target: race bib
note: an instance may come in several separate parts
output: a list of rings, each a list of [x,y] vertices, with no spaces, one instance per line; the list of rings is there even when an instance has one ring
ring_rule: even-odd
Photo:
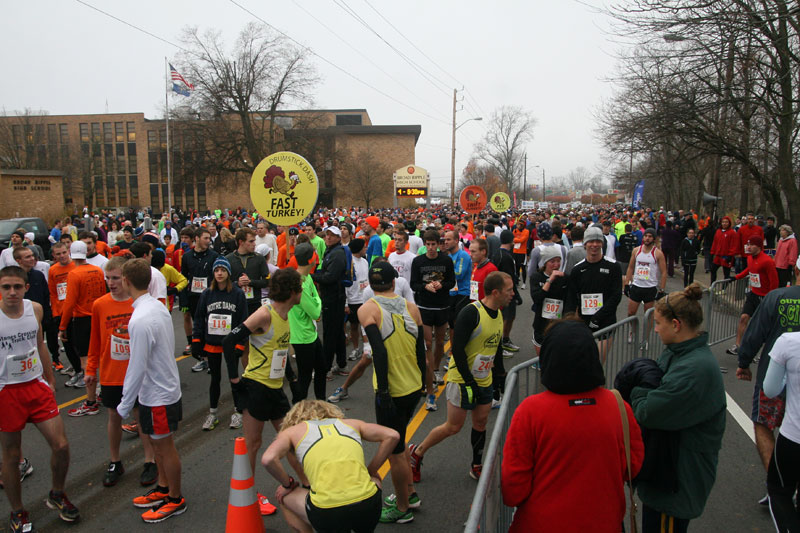
[[[362,281],[360,282],[359,283],[359,290],[362,292],[369,286],[369,282],[367,281]]]
[[[470,299],[473,300],[479,300],[479,285],[478,281],[472,280],[470,282]]]
[[[61,301],[65,300],[66,296],[67,289],[67,285],[66,281],[61,283],[56,284],[57,292],[57,298],[60,302]]]
[[[201,293],[207,288],[208,284],[208,278],[202,277],[204,278],[192,277],[191,292],[196,293]]]
[[[603,297],[602,293],[595,293],[593,294],[581,294],[581,311],[583,315],[595,315],[603,305]]]
[[[282,379],[285,374],[288,353],[288,349],[284,349],[282,350],[274,350],[273,353],[269,379]]]
[[[542,312],[542,317],[546,319],[561,319],[563,311],[563,300],[553,299],[549,298],[545,298],[543,303]]]
[[[514,243],[514,249],[520,249],[522,244],[521,242],[516,242],[518,243]]]
[[[635,280],[641,280],[646,281],[650,279],[650,265],[643,265],[637,264],[634,277]]]
[[[471,371],[475,379],[482,379],[488,377],[493,364],[494,355],[486,355],[478,354],[475,358],[471,370]]]
[[[231,329],[231,316],[226,314],[215,314],[211,313],[208,318],[208,335],[226,335],[230,333]]]
[[[6,376],[7,384],[26,383],[41,376],[43,371],[37,348],[34,348],[24,354],[16,355],[8,355],[6,362]]]
[[[253,287],[248,285],[244,288],[244,292],[246,299],[253,299],[254,295]]]
[[[753,288],[760,288],[761,286],[760,278],[760,274],[756,273],[750,273],[749,276],[750,287]]]
[[[110,356],[112,360],[121,361],[125,361],[129,360],[130,354],[130,339],[118,337],[114,335],[111,336],[110,351]]]
[[[271,299],[270,301],[269,297],[262,296],[261,301],[262,306],[265,305],[269,304],[271,303]]]

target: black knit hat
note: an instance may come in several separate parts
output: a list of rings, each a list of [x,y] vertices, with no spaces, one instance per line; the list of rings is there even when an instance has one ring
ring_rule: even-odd
[[[605,383],[604,371],[600,362],[598,348],[590,330],[582,321],[566,320],[553,325],[544,337],[540,353],[541,381],[549,391],[558,394],[571,394],[589,391]]]

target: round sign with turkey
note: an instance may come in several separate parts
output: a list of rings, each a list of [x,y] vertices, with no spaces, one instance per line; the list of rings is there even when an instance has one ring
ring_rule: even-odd
[[[460,195],[459,201],[463,210],[470,214],[478,214],[485,208],[488,199],[483,187],[471,185],[463,189]]]
[[[310,163],[300,155],[290,152],[277,152],[263,159],[254,170],[250,183],[250,197],[258,213],[266,220],[278,225],[292,225],[300,222],[311,214],[318,198],[319,184],[316,173]]]
[[[491,196],[490,202],[490,206],[492,210],[498,213],[504,213],[510,208],[511,204],[510,198],[507,193],[502,192],[498,192]]]

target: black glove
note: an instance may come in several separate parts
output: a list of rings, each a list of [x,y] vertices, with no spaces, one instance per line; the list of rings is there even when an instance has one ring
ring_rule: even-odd
[[[179,306],[183,312],[185,308],[188,312],[189,304],[189,299],[188,292],[185,288],[184,290],[178,293],[178,298]]]
[[[626,284],[623,289],[623,293],[626,297],[630,297],[630,285],[628,284]]]
[[[397,413],[396,407],[393,400],[388,391],[377,391],[375,399],[376,412],[379,421],[388,421],[395,417]]]
[[[167,288],[167,295],[169,296],[173,296],[178,294],[177,288],[173,286],[171,286]]]
[[[461,408],[468,409],[474,409],[477,404],[477,396],[478,388],[477,384],[468,384],[460,384],[461,394]]]
[[[666,295],[666,292],[663,290],[658,288],[656,296],[656,300],[660,300],[662,298]]]
[[[200,360],[201,360],[203,353],[203,346],[201,342],[192,342],[191,345],[191,349],[192,355],[195,359]]]

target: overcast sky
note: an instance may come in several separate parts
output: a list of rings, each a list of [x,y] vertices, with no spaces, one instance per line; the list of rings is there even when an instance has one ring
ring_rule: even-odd
[[[595,138],[593,112],[612,89],[603,79],[613,71],[616,46],[606,35],[607,21],[590,8],[573,0],[479,2],[475,1],[289,0],[237,0],[240,4],[338,66],[408,106],[403,106],[340,72],[317,57],[313,60],[323,81],[315,92],[315,108],[367,108],[373,124],[420,124],[423,130],[416,148],[416,164],[429,170],[436,186],[449,185],[453,88],[466,88],[457,123],[482,115],[484,122],[470,121],[457,131],[456,179],[485,130],[490,113],[501,105],[519,105],[532,112],[538,122],[528,149],[529,179],[541,180],[541,167],[548,177],[564,175],[577,166],[604,173],[602,150]],[[144,112],[147,118],[157,117],[163,108],[165,80],[164,57],[174,58],[179,49],[105,16],[74,0],[5,2],[0,27],[4,81],[0,87],[0,104],[8,113],[27,108],[58,114],[104,113],[108,112]],[[229,44],[253,17],[229,1],[84,0],[91,5],[176,44],[182,27],[189,25],[220,29]],[[342,7],[349,7],[386,40],[438,80],[431,83]],[[309,12],[335,32],[336,36],[305,12]],[[403,35],[425,54],[412,47]]]

